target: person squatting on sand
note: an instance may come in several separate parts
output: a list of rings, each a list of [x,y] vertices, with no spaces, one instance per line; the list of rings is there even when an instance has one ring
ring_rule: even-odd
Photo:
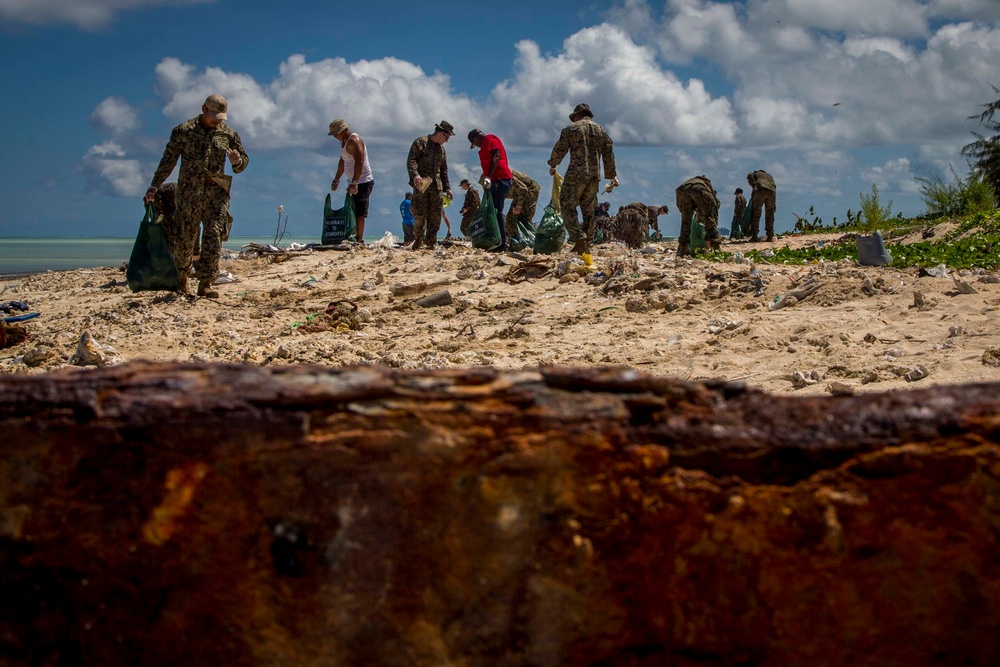
[[[681,217],[677,256],[692,255],[690,247],[690,237],[693,213],[697,212],[700,221],[706,228],[706,248],[713,250],[721,248],[721,238],[718,231],[718,214],[720,202],[708,176],[700,175],[687,180],[676,188],[676,205]]]
[[[765,223],[766,241],[770,242],[774,240],[774,222],[776,206],[776,187],[774,179],[767,171],[758,170],[747,174],[747,180],[752,188],[750,205],[751,209],[750,231],[751,235],[749,242],[759,242],[759,232],[761,209],[765,210]]]
[[[210,288],[218,274],[221,239],[232,220],[229,211],[231,177],[224,176],[225,162],[228,156],[234,174],[239,174],[248,166],[249,160],[238,134],[224,122],[227,118],[227,103],[223,95],[213,94],[206,99],[200,115],[184,122],[174,128],[145,196],[146,202],[152,202],[157,192],[180,159],[181,165],[177,188],[175,223],[178,227],[178,246],[174,252],[181,281],[180,291],[187,292],[187,278],[192,262],[193,238],[199,224],[203,223],[202,244],[197,273],[199,296],[218,298],[218,293]]]
[[[488,134],[478,129],[474,129],[469,132],[470,149],[479,148],[478,154],[482,171],[481,183],[486,191],[490,196],[494,204],[501,240],[500,244],[491,250],[491,252],[502,252],[507,250],[508,233],[503,213],[504,201],[511,189],[513,182],[513,175],[510,169],[505,148],[501,140],[496,135]]]
[[[356,220],[356,238],[359,243],[364,243],[365,222],[368,214],[370,197],[374,187],[374,180],[364,140],[356,133],[350,131],[348,123],[342,117],[332,121],[329,126],[329,134],[340,141],[340,158],[334,179],[331,184],[331,190],[336,191],[339,186],[342,174],[347,173],[350,179],[347,192],[352,199]]]
[[[597,195],[603,162],[605,175],[615,188],[618,184],[612,141],[605,130],[593,120],[593,114],[588,105],[580,103],[569,116],[571,124],[562,130],[549,158],[550,175],[556,175],[556,169],[568,151],[570,160],[561,189],[559,204],[570,240],[574,243],[572,252],[580,254],[587,253],[594,234],[594,213],[597,203]],[[582,229],[576,208],[581,208],[583,220]]]
[[[466,192],[462,208],[460,210],[461,219],[460,226],[460,231],[464,238],[469,238],[470,229],[471,223],[477,212],[481,204],[481,200],[478,191],[473,187],[468,179],[462,179],[460,182],[460,188]]]
[[[411,208],[414,218],[414,241],[411,249],[416,250],[422,247],[435,248],[442,218],[443,202],[442,195],[446,194],[449,198],[453,198],[449,182],[446,152],[443,145],[454,135],[454,127],[448,122],[443,120],[436,124],[432,134],[420,136],[412,142],[407,158],[407,171],[410,185],[415,189]]]
[[[508,236],[518,233],[516,227],[519,220],[533,227],[533,222],[541,189],[537,182],[524,173],[512,169],[512,186],[508,195],[511,200],[511,204],[506,217],[507,231]]]
[[[648,228],[643,230],[643,242],[647,242],[650,236],[649,231],[659,235],[658,218],[659,215],[667,215],[669,212],[669,207],[665,204],[658,206],[647,205],[640,202],[631,202],[624,207],[631,208],[636,210],[645,216]]]
[[[611,218],[603,221],[605,234],[604,241],[620,241],[628,247],[633,249],[641,247],[646,237],[647,218],[644,204],[640,209],[630,206],[619,207],[619,212]]]

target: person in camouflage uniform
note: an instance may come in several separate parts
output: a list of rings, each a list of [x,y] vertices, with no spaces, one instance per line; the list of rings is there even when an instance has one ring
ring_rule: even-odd
[[[731,237],[736,236],[738,231],[740,238],[744,233],[742,226],[743,216],[747,205],[747,201],[743,194],[742,188],[737,188],[734,193],[734,214],[731,226]]]
[[[473,187],[468,179],[462,179],[460,182],[460,188],[466,192],[464,202],[460,212],[462,216],[460,224],[460,230],[464,238],[469,238],[470,229],[471,223],[477,212],[481,203],[481,199],[477,190]]]
[[[561,188],[559,205],[569,236],[574,245],[572,251],[581,254],[587,252],[594,235],[594,215],[601,172],[600,168],[603,161],[605,175],[616,188],[618,184],[612,141],[605,130],[593,120],[593,114],[587,104],[578,104],[570,116],[571,124],[563,129],[558,140],[552,150],[549,162],[551,175],[555,175],[556,169],[568,152],[571,159]],[[577,208],[581,209],[583,220],[582,229],[577,214]]]
[[[770,242],[774,240],[774,221],[776,206],[776,187],[773,177],[765,171],[759,170],[747,174],[747,180],[752,188],[751,199],[750,242],[759,242],[759,232],[761,209],[765,210],[765,221],[766,241]]]
[[[718,229],[718,213],[720,206],[720,202],[710,180],[707,176],[701,175],[690,179],[681,184],[676,190],[676,205],[681,217],[680,233],[678,243],[678,256],[690,255],[690,237],[693,214],[697,212],[700,221],[706,228],[706,244],[709,249],[719,249],[721,245],[721,239]]]
[[[644,240],[648,241],[649,237],[648,230],[651,230],[659,235],[658,220],[658,216],[668,214],[669,210],[668,205],[652,206],[644,204],[641,202],[631,202],[625,206],[626,209],[631,208],[644,215],[647,221],[648,229],[643,230],[643,234]]]
[[[218,272],[222,236],[227,236],[232,219],[229,210],[231,177],[224,175],[225,163],[228,156],[234,174],[239,174],[248,167],[249,160],[238,134],[224,122],[227,117],[227,103],[223,95],[213,94],[206,99],[201,114],[178,125],[173,130],[145,197],[147,202],[151,202],[180,159],[181,165],[176,194],[176,214],[175,219],[177,244],[174,254],[181,281],[181,291],[187,291],[187,277],[191,267],[194,241],[199,223],[203,225],[201,252],[198,264],[198,295],[218,299],[218,292],[211,289]]]
[[[508,195],[511,200],[511,204],[505,220],[508,235],[517,234],[516,226],[518,221],[525,222],[533,228],[533,222],[540,193],[540,185],[526,174],[512,169],[513,181],[512,187]]]
[[[152,200],[153,207],[159,218],[168,244],[174,256],[178,255],[178,248],[181,242],[178,234],[179,228],[175,222],[176,210],[176,197],[177,183],[169,181],[157,189]]]
[[[448,176],[447,160],[444,145],[454,134],[454,126],[443,120],[435,126],[433,133],[419,137],[411,144],[407,159],[407,172],[414,194],[411,208],[414,218],[414,231],[415,239],[410,249],[416,250],[422,247],[435,248],[443,214],[443,195],[453,199]]]
[[[598,223],[602,226],[604,242],[619,241],[631,248],[640,248],[646,240],[647,217],[645,207],[641,209],[630,206],[620,207],[618,213],[610,218],[601,218]]]

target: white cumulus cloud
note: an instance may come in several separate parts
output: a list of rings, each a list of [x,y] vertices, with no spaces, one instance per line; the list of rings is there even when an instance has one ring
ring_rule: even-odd
[[[132,10],[155,6],[170,6],[214,2],[214,0],[0,0],[0,22],[36,24],[42,25],[67,23],[89,30],[101,28],[112,20],[117,13],[127,10]]]
[[[88,188],[101,193],[127,197],[139,197],[145,192],[147,180],[141,172],[140,160],[128,158],[124,149],[112,140],[90,148],[85,155],[80,167],[87,179]]]

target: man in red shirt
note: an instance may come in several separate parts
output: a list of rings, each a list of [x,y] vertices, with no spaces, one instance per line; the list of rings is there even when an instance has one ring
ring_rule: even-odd
[[[507,250],[507,236],[503,212],[504,201],[512,186],[513,176],[509,166],[505,149],[501,141],[496,135],[486,134],[482,130],[476,129],[469,132],[470,149],[478,147],[482,171],[482,184],[491,197],[495,207],[502,243],[490,252],[503,252]]]

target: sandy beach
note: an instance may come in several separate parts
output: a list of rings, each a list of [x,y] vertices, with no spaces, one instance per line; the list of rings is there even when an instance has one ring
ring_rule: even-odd
[[[862,267],[849,260],[798,266],[678,259],[671,244],[655,244],[638,251],[615,245],[595,246],[591,267],[567,252],[552,256],[494,255],[461,244],[420,251],[374,247],[223,258],[221,266],[234,280],[219,286],[219,301],[161,292],[130,292],[120,267],[53,272],[0,281],[0,301],[26,301],[40,316],[22,323],[28,339],[0,352],[0,373],[35,373],[139,360],[328,365],[379,364],[401,368],[487,365],[509,370],[555,364],[590,366],[625,365],[646,372],[691,380],[728,379],[776,393],[818,394],[893,390],[935,384],[969,383],[999,380],[997,311],[1000,301],[998,275],[983,271],[949,272],[948,277],[920,276],[917,268]],[[837,242],[841,234],[779,237],[773,244],[726,243],[730,252]],[[804,285],[819,286],[797,302],[781,296]]]

